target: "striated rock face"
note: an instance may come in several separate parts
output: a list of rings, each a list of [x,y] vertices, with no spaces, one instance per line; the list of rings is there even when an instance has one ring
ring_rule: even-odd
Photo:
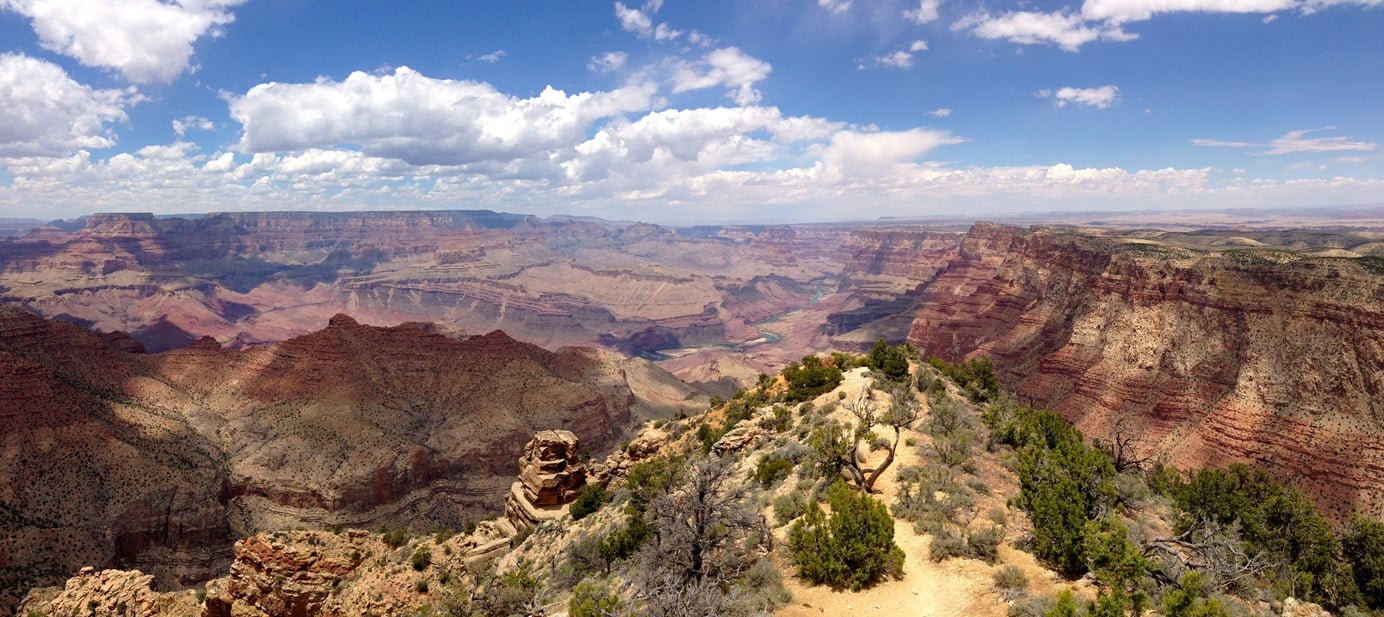
[[[282,616],[303,617],[322,614],[335,586],[360,565],[364,556],[379,542],[370,533],[352,529],[344,538],[323,533],[308,533],[309,541],[299,542],[292,536],[286,540],[259,533],[235,544],[235,560],[227,577],[208,583],[203,617],[257,617]]]
[[[506,505],[506,516],[517,529],[531,527],[542,521],[556,518],[566,511],[561,507],[577,499],[578,491],[586,482],[587,470],[579,459],[579,439],[571,431],[545,430],[538,433],[529,441],[519,462],[519,478],[512,486]]]
[[[980,223],[963,240],[956,258],[924,289],[909,339],[927,354],[958,360],[981,353],[993,359],[1002,381],[1031,403],[1056,409],[1092,437],[1108,436],[1117,420],[1141,436],[1143,447],[1181,465],[1222,465],[1239,460],[1265,466],[1340,517],[1353,508],[1377,517],[1384,513],[1384,445],[1377,440],[1384,423],[1384,278],[1351,259],[1306,257],[1278,251],[1207,252],[1050,230],[1029,231]]]
[[[469,331],[504,330],[521,339],[552,347],[608,341],[607,345],[637,352],[669,347],[743,341],[744,325],[801,304],[797,288],[840,272],[834,251],[847,231],[782,227],[673,230],[650,225],[619,225],[554,217],[546,219],[484,211],[345,213],[225,213],[193,218],[159,218],[145,214],[98,214],[76,229],[43,227],[17,239],[0,238],[0,299],[49,317],[60,316],[104,330],[128,332],[153,352],[178,348],[205,335],[239,346],[277,342],[310,332],[334,313],[347,312],[368,323],[445,322]],[[779,276],[786,283],[758,285],[757,278]]]
[[[30,588],[63,580],[84,566],[138,568],[154,576],[165,590],[206,579],[230,563],[232,538],[263,530],[334,524],[373,527],[381,524],[460,527],[502,507],[524,445],[538,428],[562,427],[599,453],[644,419],[694,409],[705,400],[654,367],[586,348],[551,351],[515,341],[500,331],[468,339],[423,323],[377,329],[340,314],[324,330],[279,344],[236,351],[207,338],[177,351],[154,355],[128,352],[120,337],[104,338],[67,323],[49,321],[11,308],[0,307],[0,600],[1,615]],[[638,400],[635,387],[651,401]]]

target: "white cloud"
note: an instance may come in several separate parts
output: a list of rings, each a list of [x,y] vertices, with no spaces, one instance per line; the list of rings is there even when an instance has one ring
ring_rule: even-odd
[[[952,112],[952,110],[948,108],[939,108],[927,113],[930,115],[940,118],[944,118],[950,116]]]
[[[651,39],[662,41],[675,40],[684,33],[664,23],[655,24],[651,16],[656,13],[662,6],[662,0],[652,0],[645,3],[642,9],[632,8],[620,2],[615,2],[615,13],[623,29],[636,34],[642,38]]]
[[[229,152],[200,153],[192,143],[176,143],[96,160],[85,150],[64,158],[11,159],[2,163],[13,181],[0,187],[0,211],[10,216],[71,216],[92,211],[185,212],[190,202],[207,211],[455,208],[458,203],[541,215],[578,212],[611,218],[679,222],[858,220],[876,217],[1042,210],[1143,209],[1151,202],[1168,209],[1291,206],[1375,202],[1384,189],[1384,180],[1342,177],[1277,180],[1216,173],[1213,169],[1143,169],[1079,167],[1064,163],[1042,166],[992,167],[954,166],[920,159],[960,137],[924,130],[881,133],[854,129],[817,118],[783,118],[776,109],[755,107],[653,111],[632,122],[612,119],[571,152],[558,173],[536,180],[503,167],[417,165],[346,149],[311,148],[288,154],[235,155]]]
[[[906,51],[901,50],[885,55],[876,57],[874,61],[876,65],[898,68],[910,68],[913,64],[912,55]]]
[[[628,53],[621,51],[615,51],[613,52],[607,52],[599,56],[595,56],[590,59],[587,65],[588,70],[600,73],[619,71],[624,67],[628,59]]]
[[[497,50],[480,56],[476,59],[486,63],[495,63],[502,59],[507,53],[503,50]]]
[[[1083,88],[1063,87],[1056,90],[1041,90],[1034,94],[1040,98],[1052,98],[1058,107],[1064,107],[1068,104],[1080,105],[1104,109],[1109,107],[1118,98],[1119,88],[1113,84],[1094,88]]]
[[[1263,155],[1272,155],[1356,151],[1375,151],[1377,144],[1343,136],[1321,137],[1307,137],[1309,133],[1335,129],[1335,126],[1322,128],[1291,131],[1267,143],[1257,143],[1237,141],[1228,141],[1206,138],[1197,138],[1190,141],[1192,145],[1204,147],[1227,147],[1245,149],[1263,149],[1250,154]]]
[[[830,12],[836,14],[840,14],[846,12],[852,6],[852,0],[818,0],[818,5]]]
[[[245,127],[238,147],[245,152],[287,151],[348,145],[359,146],[364,153],[421,164],[459,164],[483,161],[507,162],[578,143],[594,120],[651,108],[656,88],[650,84],[634,85],[607,92],[568,94],[550,87],[534,98],[520,99],[499,92],[487,83],[433,79],[402,66],[391,74],[377,75],[355,72],[341,82],[323,79],[311,84],[265,83],[230,101],[230,116]]]
[[[18,12],[31,20],[44,48],[78,59],[83,65],[116,69],[129,80],[137,83],[169,82],[188,69],[195,41],[205,36],[220,37],[222,27],[235,19],[229,10],[245,0],[78,0],[0,0],[0,8]]]
[[[1293,8],[1301,4],[1298,0],[1086,0],[1082,7],[1082,15],[1089,20],[1107,20],[1117,23],[1147,20],[1160,13],[1187,12],[1244,13],[1269,13]]]
[[[1267,14],[1261,20],[1266,24],[1275,20],[1279,11],[1294,10],[1307,16],[1330,6],[1355,5],[1370,8],[1384,6],[1384,0],[1085,0],[1079,13],[1074,13],[1067,9],[1057,12],[1014,11],[995,16],[982,9],[968,15],[952,25],[952,31],[968,31],[975,36],[990,39],[1002,39],[1021,44],[1055,44],[1069,51],[1076,51],[1084,44],[1098,40],[1115,41],[1130,41],[1138,38],[1137,34],[1125,32],[1122,27],[1129,23],[1149,20],[1157,15],[1184,12],[1247,14]]]
[[[1068,51],[1076,51],[1084,44],[1098,40],[1127,41],[1135,39],[1137,35],[1125,32],[1117,24],[1086,22],[1080,14],[1057,12],[1052,13],[1019,11],[993,16],[984,10],[970,14],[950,26],[953,31],[968,31],[975,36],[988,39],[1003,39],[1015,43],[1031,45],[1042,44],[1054,44]]]
[[[652,19],[642,11],[638,9],[631,8],[620,2],[615,2],[615,13],[623,29],[644,36],[652,33],[653,25]]]
[[[872,67],[911,68],[913,64],[913,53],[928,50],[927,42],[923,40],[916,40],[905,50],[899,50],[883,55],[872,58],[867,62],[863,61],[857,64],[857,69],[862,70]]]
[[[194,129],[204,131],[209,131],[214,130],[215,126],[211,120],[199,116],[189,115],[172,121],[172,127],[176,135],[180,138],[184,136],[188,130]]]
[[[831,142],[824,150],[821,156],[822,163],[834,176],[858,178],[890,173],[896,165],[911,162],[937,147],[960,143],[967,141],[943,131],[923,129],[913,129],[905,131],[860,132],[847,130],[839,131],[832,136]]]
[[[741,105],[751,105],[759,102],[760,94],[752,85],[766,78],[772,70],[769,64],[746,54],[733,46],[710,51],[702,60],[695,63],[680,63],[673,77],[673,88],[675,93],[721,86],[728,88],[730,97]]]
[[[941,0],[920,0],[918,8],[904,11],[904,16],[916,23],[921,24],[929,23],[938,19]]]
[[[76,82],[58,65],[42,60],[15,54],[0,54],[0,157],[55,157],[66,156],[79,149],[100,149],[115,146],[115,137],[108,127],[110,123],[127,120],[125,108],[139,100],[132,90],[98,90]]]

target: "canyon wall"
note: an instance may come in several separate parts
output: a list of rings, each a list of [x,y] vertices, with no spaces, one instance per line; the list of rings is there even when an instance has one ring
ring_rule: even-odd
[[[389,328],[365,326],[342,314],[332,318],[325,329],[273,345],[233,351],[207,337],[177,351],[146,355],[125,336],[99,336],[73,324],[48,320],[0,305],[0,615],[31,587],[65,579],[83,566],[136,568],[155,575],[164,589],[202,580],[227,566],[232,540],[257,531],[339,524],[372,529],[380,524],[459,527],[502,509],[520,452],[535,430],[570,429],[592,453],[608,449],[646,419],[704,408],[706,399],[648,363],[601,350],[572,348],[551,351],[516,341],[499,331],[468,338],[430,324],[409,323]]]
[[[1092,437],[1109,436],[1117,422],[1138,435],[1142,448],[1180,466],[1221,465],[1239,461],[1261,465],[1314,498],[1339,520],[1352,509],[1377,517],[1384,514],[1384,389],[1384,275],[1370,268],[1376,258],[1349,253],[1315,256],[1265,248],[1204,251],[1131,237],[1100,237],[1053,229],[1031,231],[978,223],[963,240],[956,258],[924,289],[909,339],[925,353],[956,361],[981,354],[992,358],[1002,381],[1029,403],[1057,410]]]
[[[485,211],[451,212],[301,213],[229,213],[190,218],[161,218],[145,214],[98,214],[69,227],[43,226],[19,238],[0,239],[0,300],[48,317],[73,321],[105,331],[125,330],[152,352],[180,348],[206,335],[234,348],[276,342],[309,332],[332,315],[344,311],[365,323],[444,322],[475,333],[501,329],[520,339],[553,348],[576,344],[601,344],[635,354],[660,348],[738,342],[757,336],[748,324],[809,300],[817,283],[840,274],[835,250],[851,231],[839,228],[755,227],[670,229],[648,224],[618,224],[560,217],[546,219]],[[785,284],[765,283],[774,276]]]

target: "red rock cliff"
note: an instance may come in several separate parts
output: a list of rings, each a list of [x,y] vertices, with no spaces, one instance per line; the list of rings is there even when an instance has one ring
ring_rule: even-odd
[[[1144,445],[1179,465],[1224,465],[1238,460],[1262,465],[1310,495],[1339,519],[1352,507],[1378,517],[1384,510],[1384,445],[1377,439],[1384,426],[1384,278],[1347,259],[1310,259],[1278,253],[1275,260],[1240,252],[1205,253],[1134,244],[1049,230],[1031,231],[980,223],[968,233],[957,256],[925,290],[909,338],[926,353],[956,360],[984,353],[993,359],[1003,382],[1033,404],[1056,409],[1092,437],[1107,435],[1118,418],[1140,431]]]

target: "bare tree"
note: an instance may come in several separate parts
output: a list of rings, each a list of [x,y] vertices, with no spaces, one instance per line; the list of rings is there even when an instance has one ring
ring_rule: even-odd
[[[867,492],[874,492],[873,487],[877,480],[894,461],[902,430],[912,425],[919,417],[919,405],[911,392],[903,388],[897,388],[892,393],[887,405],[875,399],[873,389],[864,389],[845,406],[857,419],[854,430],[847,436],[834,427],[822,434],[815,444],[821,454],[830,458],[849,474],[856,487]],[[894,432],[893,440],[889,442],[887,456],[878,466],[871,468],[861,466],[860,445],[878,424],[891,427]]]
[[[1141,456],[1142,444],[1135,431],[1127,424],[1127,417],[1121,415],[1113,424],[1110,435],[1110,441],[1106,442],[1098,439],[1093,442],[1094,447],[1105,452],[1111,458],[1117,472],[1134,471],[1144,471],[1151,458],[1147,455]]]
[[[756,547],[745,547],[745,540],[752,532],[760,532],[760,538],[769,538],[766,522],[761,514],[751,511],[744,503],[750,491],[750,485],[742,481],[733,462],[716,456],[695,461],[688,470],[685,482],[653,503],[657,540],[648,569],[675,573],[686,581],[708,580],[717,584],[728,584],[742,573],[754,560],[749,551]]]
[[[1174,584],[1185,571],[1195,570],[1207,573],[1216,589],[1222,591],[1243,589],[1265,571],[1279,567],[1280,563],[1263,552],[1252,553],[1246,550],[1241,542],[1237,524],[1226,526],[1207,519],[1198,519],[1187,531],[1175,536],[1154,538],[1146,544],[1143,551],[1145,555],[1163,564],[1164,568],[1153,570],[1154,577],[1166,584]]]

